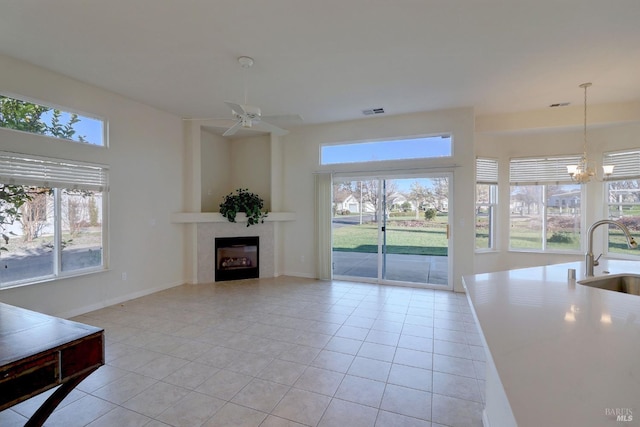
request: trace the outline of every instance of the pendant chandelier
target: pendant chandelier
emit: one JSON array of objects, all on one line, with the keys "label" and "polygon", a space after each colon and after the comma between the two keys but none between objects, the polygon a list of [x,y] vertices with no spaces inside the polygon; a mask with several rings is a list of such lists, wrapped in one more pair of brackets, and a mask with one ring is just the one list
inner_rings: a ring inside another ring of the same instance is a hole
[{"label": "pendant chandelier", "polygon": [[[567,165],[567,171],[573,181],[582,184],[586,183],[596,176],[595,168],[592,162],[589,161],[587,155],[587,88],[591,87],[593,83],[584,83],[578,86],[584,89],[584,117],[583,140],[583,154],[578,165]],[[605,178],[612,174],[614,166],[610,165],[603,165],[603,174]]]}]

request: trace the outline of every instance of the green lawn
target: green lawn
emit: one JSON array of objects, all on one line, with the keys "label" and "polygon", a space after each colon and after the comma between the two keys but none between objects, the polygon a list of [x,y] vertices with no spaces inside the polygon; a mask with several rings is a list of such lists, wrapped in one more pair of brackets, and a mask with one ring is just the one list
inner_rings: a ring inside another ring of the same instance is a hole
[{"label": "green lawn", "polygon": [[[409,221],[398,221],[398,218],[394,218],[387,223],[386,243],[387,253],[396,254],[433,255],[446,256],[448,252],[446,233],[446,217],[439,217],[433,221],[415,221],[413,217],[401,218]],[[333,250],[338,251],[373,253],[378,252],[378,228],[376,224],[365,224],[342,227],[333,231]]]}]

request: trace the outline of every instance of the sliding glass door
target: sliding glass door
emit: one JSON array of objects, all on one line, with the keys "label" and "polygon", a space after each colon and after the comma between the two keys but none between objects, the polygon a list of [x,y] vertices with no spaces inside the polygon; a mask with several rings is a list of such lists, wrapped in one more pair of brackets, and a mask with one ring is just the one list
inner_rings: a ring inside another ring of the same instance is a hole
[{"label": "sliding glass door", "polygon": [[335,179],[333,186],[333,225],[332,229],[333,277],[387,283],[401,283],[427,285],[449,288],[449,259],[448,254],[449,232],[449,187],[450,177],[446,175],[431,176],[431,175],[405,177],[364,177]]}]

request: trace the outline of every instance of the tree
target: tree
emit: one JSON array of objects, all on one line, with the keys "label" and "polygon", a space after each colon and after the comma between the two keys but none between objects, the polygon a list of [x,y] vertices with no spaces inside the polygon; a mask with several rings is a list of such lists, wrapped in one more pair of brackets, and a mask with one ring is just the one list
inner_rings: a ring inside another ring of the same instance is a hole
[{"label": "tree", "polygon": [[[377,217],[381,201],[379,187],[380,180],[374,179],[372,180],[366,180],[358,182],[361,187],[363,204],[366,203],[370,203],[374,209],[374,221],[377,223],[378,217]],[[385,196],[386,204],[384,207],[386,213],[397,196],[393,196],[398,193],[397,188],[398,190],[397,184],[392,180],[385,180]]]},{"label": "tree", "polygon": [[426,207],[434,204],[434,194],[427,188],[419,183],[419,181],[414,181],[410,187],[409,199],[415,202],[416,206],[416,219],[419,219],[419,212],[426,209]]},{"label": "tree", "polygon": [[[11,98],[0,95],[0,127],[1,127],[60,138],[72,140],[76,132],[74,125],[80,121],[77,114],[71,114],[67,123],[62,123],[61,118],[63,113],[59,110],[21,100]],[[77,136],[75,140],[82,142],[87,142],[85,136]]]},{"label": "tree", "polygon": [[440,212],[444,212],[448,210],[448,202],[449,182],[447,178],[434,178],[433,181],[434,206],[436,210]]},{"label": "tree", "polygon": [[[33,133],[71,139],[75,132],[74,125],[79,121],[76,114],[72,114],[67,124],[60,124],[61,112],[48,107],[0,95],[0,127]],[[10,233],[8,227],[22,218],[21,208],[30,209],[26,204],[30,203],[33,199],[33,189],[19,185],[12,185],[0,183],[0,232],[4,244],[0,246],[0,250],[6,251]],[[42,116],[52,110],[51,125],[45,122]],[[84,136],[79,136],[77,141],[86,142]]]},{"label": "tree", "polygon": [[0,246],[0,251],[8,251],[5,245],[8,245],[9,241],[9,235],[13,234],[6,229],[11,225],[16,221],[20,220],[21,215],[20,208],[32,198],[24,186],[6,185],[0,183],[0,231],[3,243]]},{"label": "tree", "polygon": [[2,96],[0,96],[0,127],[8,128],[38,134],[46,134],[48,126],[42,121],[41,116],[50,110],[50,108],[10,98]]},{"label": "tree", "polygon": [[51,190],[46,188],[29,187],[28,191],[32,197],[20,207],[21,213],[20,220],[23,232],[23,238],[25,242],[30,242],[37,238],[47,225],[47,213],[49,205]]}]

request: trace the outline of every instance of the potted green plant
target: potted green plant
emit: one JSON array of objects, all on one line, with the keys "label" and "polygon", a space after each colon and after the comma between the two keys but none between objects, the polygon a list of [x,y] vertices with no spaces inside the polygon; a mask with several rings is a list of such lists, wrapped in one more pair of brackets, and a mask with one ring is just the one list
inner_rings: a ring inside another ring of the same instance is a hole
[{"label": "potted green plant", "polygon": [[249,190],[240,188],[224,197],[223,201],[220,205],[220,213],[231,222],[236,222],[236,216],[238,212],[243,212],[246,214],[247,222],[247,227],[254,224],[263,223],[268,211],[262,211],[264,204],[264,200],[257,195],[248,191]]}]

